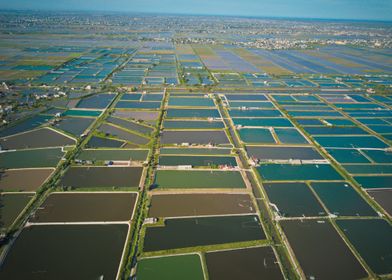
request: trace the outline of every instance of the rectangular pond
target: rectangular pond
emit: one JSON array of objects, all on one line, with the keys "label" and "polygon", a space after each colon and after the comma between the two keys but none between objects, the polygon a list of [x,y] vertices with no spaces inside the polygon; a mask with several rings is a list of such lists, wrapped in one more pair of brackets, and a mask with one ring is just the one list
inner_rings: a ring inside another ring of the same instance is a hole
[{"label": "rectangular pond", "polygon": [[35,191],[40,188],[53,172],[53,169],[15,169],[11,170],[0,171],[0,191],[10,192],[11,191],[27,191],[31,192]]},{"label": "rectangular pond", "polygon": [[337,161],[340,163],[370,163],[370,160],[359,151],[360,150],[354,149],[326,149],[329,154]]},{"label": "rectangular pond", "polygon": [[78,155],[74,157],[79,160],[100,161],[116,161],[114,160],[123,161],[143,161],[147,160],[147,155],[148,157],[149,150],[143,149],[99,149],[94,150],[92,149],[85,149]]},{"label": "rectangular pond", "polygon": [[317,220],[288,220],[281,221],[281,225],[292,249],[307,279],[358,279],[367,277],[367,273],[331,224],[326,220],[321,221]]},{"label": "rectangular pond", "polygon": [[51,193],[30,218],[30,222],[38,223],[59,222],[93,222],[126,221],[131,220],[132,215],[137,198],[137,193],[69,193],[66,192],[62,193]]},{"label": "rectangular pond", "polygon": [[215,105],[212,99],[211,98],[199,97],[170,97],[168,104],[169,106],[186,107],[215,107]]},{"label": "rectangular pond", "polygon": [[23,132],[36,128],[41,125],[46,123],[53,118],[52,116],[42,115],[37,115],[30,118],[23,120],[19,122],[14,125],[8,126],[1,130],[0,133],[0,137],[4,137]]},{"label": "rectangular pond", "polygon": [[163,124],[163,127],[167,129],[223,129],[225,124],[221,121],[183,121],[169,120],[165,120]]},{"label": "rectangular pond", "polygon": [[15,135],[0,139],[0,145],[3,150],[12,149],[21,149],[55,147],[75,145],[76,141],[72,138],[66,136],[55,131],[51,129],[45,128],[34,130],[20,134]]},{"label": "rectangular pond", "polygon": [[52,127],[63,131],[78,137],[82,135],[91,125],[95,120],[94,118],[78,117],[64,117],[66,118],[62,118],[59,122],[55,123]]},{"label": "rectangular pond", "polygon": [[240,125],[246,127],[293,127],[293,125],[288,119],[284,118],[280,118],[276,117],[277,118],[232,118],[234,125]]},{"label": "rectangular pond", "polygon": [[257,240],[261,240],[266,238],[259,220],[257,216],[253,215],[246,215],[244,216],[203,217],[193,218],[167,219],[164,226],[154,226],[146,228],[146,233],[144,238],[143,251],[147,252],[200,246]]},{"label": "rectangular pond", "polygon": [[27,205],[33,198],[35,194],[33,193],[16,193],[14,194],[8,193],[6,194],[0,194],[0,231],[6,229],[12,225]]},{"label": "rectangular pond", "polygon": [[142,134],[148,135],[152,135],[151,134],[154,130],[152,127],[140,124],[132,121],[119,118],[115,117],[109,117],[105,120],[108,122],[129,130],[132,130]]},{"label": "rectangular pond", "polygon": [[204,275],[201,262],[200,256],[196,254],[188,254],[190,255],[167,256],[148,258],[142,259],[138,261],[136,274],[138,280],[150,280],[154,279],[167,280],[177,279],[198,280],[204,280]]},{"label": "rectangular pond", "polygon": [[376,216],[377,214],[371,207],[354,189],[350,184],[342,182],[332,182],[324,183],[319,182],[315,183],[311,183],[311,185],[314,190],[324,204],[331,213],[336,215],[343,216]]},{"label": "rectangular pond", "polygon": [[380,190],[367,190],[367,192],[371,198],[375,200],[391,217],[392,215],[392,189],[384,189]]},{"label": "rectangular pond", "polygon": [[160,154],[163,155],[227,155],[231,154],[232,149],[230,148],[194,148],[190,147],[186,148],[172,148],[166,147],[160,149]]},{"label": "rectangular pond", "polygon": [[369,175],[371,176],[354,176],[354,179],[358,182],[361,187],[371,189],[375,189],[392,188],[392,175],[375,176]]},{"label": "rectangular pond", "polygon": [[190,165],[196,167],[209,166],[209,167],[228,166],[234,167],[238,165],[235,157],[231,156],[159,156],[159,166],[169,166]]},{"label": "rectangular pond", "polygon": [[276,143],[274,138],[271,132],[268,128],[256,128],[258,129],[252,128],[242,128],[238,130],[237,130],[240,137],[242,141],[246,143],[269,144],[274,144]]},{"label": "rectangular pond", "polygon": [[37,168],[52,167],[56,167],[65,154],[61,148],[50,148],[48,149],[38,149],[17,151],[3,152],[0,153],[0,168],[12,169],[17,168]]},{"label": "rectangular pond", "polygon": [[243,214],[250,213],[254,213],[256,210],[252,202],[250,195],[246,194],[238,194],[218,193],[204,194],[194,193],[192,194],[153,194],[149,206],[149,217],[174,217],[193,216],[216,215]]},{"label": "rectangular pond", "polygon": [[219,118],[221,117],[219,111],[216,109],[184,109],[168,108],[166,117],[169,118]]},{"label": "rectangular pond", "polygon": [[288,160],[292,159],[307,160],[320,160],[324,159],[315,148],[311,147],[286,147],[256,146],[246,146],[246,150],[249,156],[261,160]]},{"label": "rectangular pond", "polygon": [[283,280],[284,278],[274,252],[271,247],[251,247],[249,248],[245,248],[222,251],[207,252],[205,256],[208,272],[210,279],[221,280],[253,279]]},{"label": "rectangular pond", "polygon": [[191,144],[200,144],[204,145],[209,144],[229,144],[230,142],[224,130],[204,131],[171,131],[165,130],[167,131],[163,131],[161,138],[161,144],[180,144],[184,143]]},{"label": "rectangular pond", "polygon": [[59,185],[64,187],[79,188],[130,188],[139,186],[143,169],[142,167],[70,167],[60,181]]},{"label": "rectangular pond", "polygon": [[0,270],[0,279],[94,279],[98,277],[106,279],[115,279],[117,274],[128,230],[128,225],[124,224],[114,224],[110,225],[47,225],[31,226],[24,228],[14,243],[9,253],[8,253]]},{"label": "rectangular pond", "polygon": [[126,142],[122,141],[106,138],[94,136],[92,136],[89,141],[86,145],[87,148],[118,148],[122,147],[125,143]]},{"label": "rectangular pond", "polygon": [[169,189],[174,189],[201,188],[245,188],[246,186],[242,177],[241,173],[237,171],[224,171],[202,170],[158,170],[156,174],[154,186],[156,188]]},{"label": "rectangular pond", "polygon": [[309,187],[304,183],[264,183],[263,186],[268,196],[270,202],[276,206],[275,210],[278,211],[279,215],[285,217],[301,217],[324,216],[326,215],[325,211],[311,191]]},{"label": "rectangular pond", "polygon": [[112,101],[116,96],[116,94],[103,93],[99,94],[98,94],[81,99],[81,101],[75,106],[78,108],[100,109],[105,109]]},{"label": "rectangular pond", "polygon": [[392,226],[386,221],[382,219],[357,220],[351,219],[353,220],[336,220],[337,225],[338,225],[361,256],[374,272],[379,275],[388,274],[392,273],[392,247],[390,246],[392,243]]},{"label": "rectangular pond", "polygon": [[151,140],[147,137],[141,136],[137,134],[124,129],[119,128],[113,125],[107,123],[103,123],[99,128],[99,132],[100,131],[103,133],[108,136],[116,137],[120,139],[124,140],[140,145],[145,145]]},{"label": "rectangular pond", "polygon": [[291,181],[296,180],[300,181],[307,180],[341,180],[342,178],[339,174],[331,165],[327,164],[302,164],[298,165],[286,164],[262,164],[256,168],[263,180],[280,181]]},{"label": "rectangular pond", "polygon": [[356,148],[386,148],[389,146],[383,142],[379,139],[374,136],[315,136],[314,138],[321,146],[333,148],[333,147]]}]

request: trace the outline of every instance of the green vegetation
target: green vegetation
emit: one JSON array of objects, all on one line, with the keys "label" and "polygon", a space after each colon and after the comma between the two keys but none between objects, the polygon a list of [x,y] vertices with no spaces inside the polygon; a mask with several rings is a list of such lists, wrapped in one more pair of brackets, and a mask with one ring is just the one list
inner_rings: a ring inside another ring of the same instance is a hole
[{"label": "green vegetation", "polygon": [[146,259],[142,259],[138,262],[137,271],[137,278],[141,280],[162,279],[162,280],[179,279],[200,280],[204,280],[203,271],[201,266],[200,257],[197,255],[179,255],[181,256],[158,257],[150,258]]}]

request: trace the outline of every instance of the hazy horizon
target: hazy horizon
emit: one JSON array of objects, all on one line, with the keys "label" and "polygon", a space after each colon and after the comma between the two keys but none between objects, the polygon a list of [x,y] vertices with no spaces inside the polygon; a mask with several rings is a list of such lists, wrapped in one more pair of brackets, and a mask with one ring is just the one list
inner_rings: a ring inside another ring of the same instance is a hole
[{"label": "hazy horizon", "polygon": [[168,0],[135,0],[131,1],[121,0],[108,1],[100,0],[90,0],[78,1],[74,0],[53,2],[49,0],[36,1],[20,0],[11,1],[0,0],[0,10],[7,10],[61,11],[100,12],[120,12],[158,14],[201,15],[237,16],[242,17],[265,17],[288,18],[327,19],[392,21],[392,1],[388,0],[316,0],[312,1],[304,0],[266,0],[262,1],[246,0],[239,1],[235,0],[208,0],[190,1]]}]

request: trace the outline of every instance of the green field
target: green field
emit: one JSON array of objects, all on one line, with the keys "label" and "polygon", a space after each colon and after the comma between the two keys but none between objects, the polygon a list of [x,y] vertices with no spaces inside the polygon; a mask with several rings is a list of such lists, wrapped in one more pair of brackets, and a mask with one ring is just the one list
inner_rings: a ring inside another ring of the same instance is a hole
[{"label": "green field", "polygon": [[164,280],[180,280],[184,279],[191,280],[200,280],[204,279],[200,258],[197,254],[193,254],[191,255],[186,255],[163,257],[143,259],[138,262],[136,275],[138,280],[153,280],[157,279]]},{"label": "green field", "polygon": [[155,185],[156,187],[165,189],[194,188],[247,188],[244,182],[240,172],[236,171],[193,171],[187,170],[183,171],[177,170],[159,170],[156,172]]}]

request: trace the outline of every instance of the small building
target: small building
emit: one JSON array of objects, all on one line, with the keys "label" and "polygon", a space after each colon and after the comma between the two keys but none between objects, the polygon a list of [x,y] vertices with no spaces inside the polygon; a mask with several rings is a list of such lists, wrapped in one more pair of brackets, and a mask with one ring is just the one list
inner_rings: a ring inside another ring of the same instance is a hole
[{"label": "small building", "polygon": [[154,224],[158,222],[158,218],[152,217],[150,218],[145,218],[143,223],[144,225],[149,224]]}]

